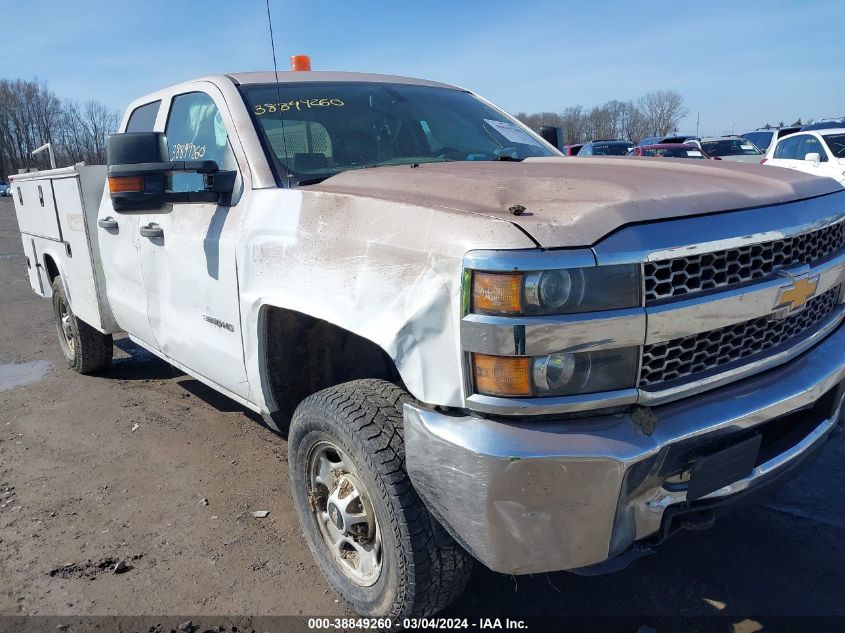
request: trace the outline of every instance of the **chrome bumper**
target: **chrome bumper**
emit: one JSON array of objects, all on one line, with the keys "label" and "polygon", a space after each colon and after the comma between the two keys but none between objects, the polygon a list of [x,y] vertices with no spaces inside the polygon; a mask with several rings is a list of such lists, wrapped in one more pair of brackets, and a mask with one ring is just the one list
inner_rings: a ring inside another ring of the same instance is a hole
[{"label": "chrome bumper", "polygon": [[729,500],[735,495],[772,481],[826,440],[842,416],[841,384],[845,378],[845,326],[802,356],[781,367],[707,393],[650,409],[656,418],[644,426],[636,414],[617,414],[553,421],[503,421],[465,415],[449,415],[405,404],[406,467],[418,493],[445,527],[476,558],[493,570],[515,575],[592,566],[620,554],[636,542],[659,533],[667,510],[676,510],[686,503],[686,489],[655,478],[662,459],[670,452],[724,438],[764,425],[768,421],[810,406],[833,389],[838,389],[832,411],[796,444],[756,465],[749,475],[703,497],[701,501]]}]

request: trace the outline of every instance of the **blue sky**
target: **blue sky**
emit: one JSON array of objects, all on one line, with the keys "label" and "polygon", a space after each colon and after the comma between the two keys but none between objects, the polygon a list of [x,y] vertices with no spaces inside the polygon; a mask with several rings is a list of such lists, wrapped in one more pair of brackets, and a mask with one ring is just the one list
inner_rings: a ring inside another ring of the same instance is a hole
[{"label": "blue sky", "polygon": [[[559,111],[570,105],[592,106],[613,98],[628,100],[657,89],[675,89],[683,95],[690,112],[681,129],[694,132],[696,115],[700,111],[701,133],[747,130],[763,123],[845,115],[845,2],[834,0],[791,2],[727,2],[708,0],[701,2],[594,2],[467,0],[408,2],[270,0],[280,69],[287,67],[289,54],[309,53],[315,69],[368,71],[417,76],[458,84],[476,91],[511,111]],[[121,111],[136,96],[202,74],[272,68],[264,0],[108,0],[45,1],[0,0],[0,77],[45,80],[58,95],[81,100],[96,98]]]}]

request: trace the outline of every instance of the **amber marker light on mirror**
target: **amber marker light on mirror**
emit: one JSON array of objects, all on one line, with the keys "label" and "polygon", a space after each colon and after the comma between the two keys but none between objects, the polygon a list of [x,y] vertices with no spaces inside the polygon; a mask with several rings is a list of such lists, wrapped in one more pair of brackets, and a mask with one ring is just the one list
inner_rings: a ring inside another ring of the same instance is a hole
[{"label": "amber marker light on mirror", "polygon": [[510,273],[490,273],[477,271],[473,273],[472,286],[472,308],[474,312],[478,312],[494,314],[518,314],[521,310],[521,295],[522,275]]},{"label": "amber marker light on mirror", "polygon": [[139,193],[144,191],[144,178],[141,176],[121,176],[119,177],[113,176],[108,178],[109,192],[116,193],[138,192]]},{"label": "amber marker light on mirror", "polygon": [[478,393],[495,396],[531,396],[531,359],[527,357],[514,357],[496,356],[474,353],[472,357],[473,376],[475,389]]}]

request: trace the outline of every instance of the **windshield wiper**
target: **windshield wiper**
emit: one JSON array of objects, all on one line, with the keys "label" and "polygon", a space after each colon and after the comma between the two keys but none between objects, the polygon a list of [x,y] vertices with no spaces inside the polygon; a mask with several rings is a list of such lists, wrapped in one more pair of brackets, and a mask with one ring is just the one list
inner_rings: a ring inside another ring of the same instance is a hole
[{"label": "windshield wiper", "polygon": [[520,162],[524,160],[523,158],[516,158],[511,156],[505,155],[501,155],[492,160],[499,161],[507,161]]},{"label": "windshield wiper", "polygon": [[297,182],[297,186],[305,186],[309,185],[318,184],[324,181],[332,176],[337,174],[332,174],[323,176],[299,180]]},{"label": "windshield wiper", "polygon": [[[414,160],[391,159],[378,163],[350,167],[338,172],[317,177],[301,179],[296,182],[297,186],[305,186],[320,183],[327,179],[344,172],[362,169],[371,169],[388,166],[400,166],[417,167],[422,164],[441,162],[458,162],[453,159],[438,157],[431,158],[427,157],[422,157]],[[512,161],[517,159],[508,159]]]}]

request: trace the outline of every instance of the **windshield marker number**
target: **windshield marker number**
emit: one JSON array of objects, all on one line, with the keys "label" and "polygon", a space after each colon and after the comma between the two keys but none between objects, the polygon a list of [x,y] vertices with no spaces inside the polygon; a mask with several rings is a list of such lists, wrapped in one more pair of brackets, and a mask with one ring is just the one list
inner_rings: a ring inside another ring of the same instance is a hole
[{"label": "windshield marker number", "polygon": [[259,116],[269,113],[275,113],[276,111],[285,112],[294,109],[298,110],[333,106],[342,107],[346,104],[340,99],[335,98],[329,99],[313,99],[297,100],[281,103],[270,103],[258,104],[254,106],[254,113]]}]

